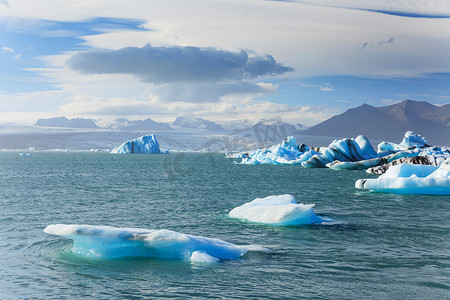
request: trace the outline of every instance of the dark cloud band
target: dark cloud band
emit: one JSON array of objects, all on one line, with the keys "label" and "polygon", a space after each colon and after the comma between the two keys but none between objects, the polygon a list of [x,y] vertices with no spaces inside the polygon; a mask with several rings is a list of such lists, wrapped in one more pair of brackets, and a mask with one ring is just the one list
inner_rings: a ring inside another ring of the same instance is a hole
[{"label": "dark cloud band", "polygon": [[143,47],[128,47],[111,51],[93,51],[77,53],[67,61],[67,65],[73,70],[86,74],[131,74],[146,82],[158,83],[201,82],[220,82],[255,78],[261,76],[278,75],[294,70],[279,63],[270,55],[250,55],[245,51],[234,52],[212,48],[186,47],[154,47],[148,44]]}]

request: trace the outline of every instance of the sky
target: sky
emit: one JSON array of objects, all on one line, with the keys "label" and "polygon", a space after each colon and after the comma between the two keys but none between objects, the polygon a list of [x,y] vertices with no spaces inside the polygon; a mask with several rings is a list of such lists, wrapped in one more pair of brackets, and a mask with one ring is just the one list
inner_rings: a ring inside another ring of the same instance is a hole
[{"label": "sky", "polygon": [[37,119],[64,116],[71,118],[92,118],[105,125],[119,118],[132,120],[149,118],[170,123],[178,116],[195,116],[219,122],[245,119],[256,122],[260,119],[281,118],[284,122],[312,126],[334,115],[365,103],[375,106],[391,105],[406,99],[425,101],[438,105],[450,103],[450,0],[421,0],[399,1],[377,0],[303,0],[280,1],[258,0],[81,0],[75,1],[53,0],[0,0],[0,124],[18,124],[33,125]]}]

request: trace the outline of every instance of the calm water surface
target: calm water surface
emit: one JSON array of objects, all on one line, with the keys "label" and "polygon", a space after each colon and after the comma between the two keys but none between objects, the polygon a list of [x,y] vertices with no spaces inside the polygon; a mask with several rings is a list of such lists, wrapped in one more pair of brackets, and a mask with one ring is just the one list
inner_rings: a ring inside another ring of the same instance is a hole
[{"label": "calm water surface", "polygon": [[[383,298],[398,299],[450,299],[450,196],[389,195],[359,191],[354,188],[355,179],[369,176],[361,171],[337,171],[326,169],[305,169],[298,166],[248,165],[235,164],[221,154],[113,155],[105,153],[33,153],[29,156],[21,156],[16,152],[1,152],[0,157],[0,299],[78,299],[82,298],[109,299],[187,298],[192,297],[206,298],[327,299]],[[196,265],[189,262],[155,259],[138,259],[104,260],[83,258],[70,253],[71,241],[59,237],[47,235],[42,230],[48,225],[57,223],[103,225],[175,230],[180,232],[218,238],[238,244],[257,244],[270,248],[272,253],[249,253],[241,259],[210,265]],[[255,224],[227,218],[227,213],[234,207],[259,197],[285,193],[293,194],[299,203],[315,203],[315,213],[336,220],[330,225],[314,225],[282,228]]]}]

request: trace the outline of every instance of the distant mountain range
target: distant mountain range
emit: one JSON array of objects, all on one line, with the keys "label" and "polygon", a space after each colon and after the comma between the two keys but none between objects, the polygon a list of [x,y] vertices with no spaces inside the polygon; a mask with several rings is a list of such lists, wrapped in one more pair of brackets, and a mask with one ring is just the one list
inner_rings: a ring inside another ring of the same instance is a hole
[{"label": "distant mountain range", "polygon": [[196,129],[201,129],[218,132],[225,131],[225,129],[220,125],[214,122],[205,119],[192,117],[182,117],[180,116],[175,119],[175,121],[171,123],[171,126],[175,128]]},{"label": "distant mountain range", "polygon": [[174,128],[171,128],[168,124],[160,122],[156,122],[150,118],[146,118],[148,119],[140,120],[135,120],[131,121],[126,119],[120,119],[116,120],[117,124],[116,123],[117,129],[124,130],[131,130],[129,131],[136,130],[171,130]]},{"label": "distant mountain range", "polygon": [[96,124],[94,120],[90,119],[79,118],[69,119],[63,116],[64,117],[58,117],[47,119],[38,119],[34,126],[50,127],[73,128],[86,128],[97,129],[99,128]]},{"label": "distant mountain range", "polygon": [[405,100],[397,104],[381,107],[376,107],[366,104],[348,110],[342,114],[334,116],[329,119],[314,126],[302,132],[302,134],[323,136],[346,137],[355,137],[362,134],[371,139],[375,139],[400,143],[405,132],[410,130],[425,137],[431,145],[446,146],[450,146],[450,104],[439,106],[434,105],[427,102],[419,101]]}]

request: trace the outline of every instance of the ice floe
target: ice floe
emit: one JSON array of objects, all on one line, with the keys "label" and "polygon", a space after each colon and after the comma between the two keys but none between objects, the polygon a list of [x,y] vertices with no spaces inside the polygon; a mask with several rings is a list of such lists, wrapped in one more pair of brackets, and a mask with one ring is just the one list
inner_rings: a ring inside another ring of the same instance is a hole
[{"label": "ice floe", "polygon": [[120,228],[108,226],[76,225],[54,224],[46,227],[44,232],[50,234],[64,237],[73,240],[72,252],[84,256],[104,258],[139,257],[190,260],[194,262],[205,262],[209,263],[224,260],[238,259],[249,251],[261,251],[266,252],[270,250],[261,246],[251,245],[238,245],[223,241],[223,240],[186,234],[164,229],[160,230],[133,228]]},{"label": "ice floe", "polygon": [[133,140],[127,141],[118,147],[114,148],[110,153],[129,154],[133,153],[136,154],[158,154],[162,153],[166,154],[169,151],[161,151],[158,141],[156,139],[155,135],[144,135],[144,136],[137,138]]},{"label": "ice floe", "polygon": [[282,195],[275,195],[262,198],[257,198],[252,201],[236,207],[229,212],[229,216],[232,218],[244,219],[253,222],[282,226],[318,223],[324,222],[325,220],[315,214],[313,210],[314,204],[298,204],[292,195],[286,194]]},{"label": "ice floe", "polygon": [[401,164],[392,166],[382,175],[381,175],[376,179],[360,179],[355,182],[355,188],[366,189],[371,191],[401,194],[429,194],[450,195],[450,159],[447,159],[446,162],[439,167],[430,165]]}]

